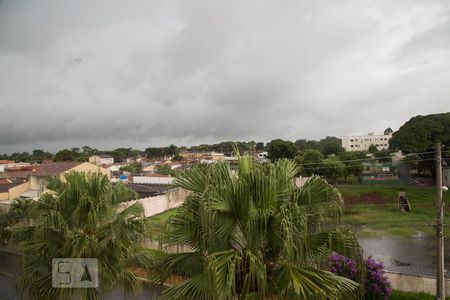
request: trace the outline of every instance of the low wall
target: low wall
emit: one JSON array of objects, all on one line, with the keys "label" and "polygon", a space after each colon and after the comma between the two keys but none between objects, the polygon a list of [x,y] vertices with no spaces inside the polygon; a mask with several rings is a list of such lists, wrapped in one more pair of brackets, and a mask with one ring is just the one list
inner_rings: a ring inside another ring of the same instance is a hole
[{"label": "low wall", "polygon": [[[436,279],[430,276],[412,275],[404,274],[390,271],[386,271],[386,275],[391,283],[393,289],[409,292],[425,292],[434,295],[436,292]],[[445,285],[446,296],[449,296],[450,288],[450,280],[446,278],[446,287]]]},{"label": "low wall", "polygon": [[168,191],[165,195],[160,195],[151,197],[143,198],[136,200],[125,202],[122,204],[127,207],[139,201],[142,205],[144,209],[144,216],[148,217],[159,214],[165,211],[181,206],[184,202],[188,194],[187,190],[181,188],[177,188]]},{"label": "low wall", "polygon": [[168,253],[176,253],[193,252],[193,249],[188,246],[184,245],[176,245],[169,247],[162,245],[160,245],[159,241],[149,239],[145,239],[142,244],[142,247],[150,249],[161,250],[163,250]]}]

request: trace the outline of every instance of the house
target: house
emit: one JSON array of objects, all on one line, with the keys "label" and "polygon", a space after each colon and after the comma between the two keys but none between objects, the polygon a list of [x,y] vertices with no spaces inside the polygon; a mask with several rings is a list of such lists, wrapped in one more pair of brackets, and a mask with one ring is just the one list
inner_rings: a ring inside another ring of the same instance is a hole
[{"label": "house", "polygon": [[8,166],[8,165],[16,163],[14,161],[6,160],[0,160],[0,172],[5,172],[5,170]]},{"label": "house", "polygon": [[17,198],[25,191],[30,188],[30,182],[26,179],[18,179],[0,178],[0,213],[5,213],[9,211],[9,208],[12,201]]},{"label": "house", "polygon": [[89,158],[89,162],[98,166],[103,165],[107,165],[112,164],[114,163],[114,159],[112,156],[106,155],[94,155],[90,157]]},{"label": "house", "polygon": [[21,193],[29,188],[29,181],[28,181],[24,179],[16,179],[0,178],[0,201],[11,200],[12,200],[20,196]]},{"label": "house", "polygon": [[87,162],[80,162],[69,161],[65,162],[52,162],[40,165],[30,173],[30,189],[22,194],[23,197],[35,198],[39,197],[42,192],[46,190],[46,184],[49,177],[57,176],[61,177],[65,174],[73,171],[89,173],[94,173],[98,172],[106,175],[110,178],[110,172],[106,169],[92,164]]},{"label": "house", "polygon": [[127,158],[126,161],[127,164],[134,163],[140,163],[142,162],[142,158],[140,157],[133,157],[131,158]]},{"label": "house", "polygon": [[209,152],[184,152],[180,153],[180,156],[185,160],[193,160],[198,161],[202,160],[211,161],[219,161],[223,160],[224,156],[224,154],[218,152],[213,151]]},{"label": "house", "polygon": [[375,145],[378,150],[387,150],[389,147],[389,141],[392,137],[392,134],[382,135],[375,135],[374,133],[370,133],[367,135],[363,135],[347,136],[341,137],[342,143],[342,147],[347,151],[368,151],[371,145]]}]

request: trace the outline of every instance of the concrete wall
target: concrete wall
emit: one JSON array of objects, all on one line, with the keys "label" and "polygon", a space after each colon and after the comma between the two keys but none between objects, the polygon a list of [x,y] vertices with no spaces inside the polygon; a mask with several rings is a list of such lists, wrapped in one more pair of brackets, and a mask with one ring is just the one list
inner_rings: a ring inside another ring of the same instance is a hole
[{"label": "concrete wall", "polygon": [[9,193],[7,192],[2,192],[4,193],[0,193],[0,201],[10,200],[9,199]]},{"label": "concrete wall", "polygon": [[22,184],[21,184],[9,189],[9,200],[12,200],[19,197],[22,193],[29,189],[30,189],[31,184],[30,181],[28,181]]},{"label": "concrete wall", "polygon": [[301,187],[305,185],[305,183],[311,178],[309,177],[305,177],[299,176],[301,177],[296,177],[295,180],[295,184],[297,187]]},{"label": "concrete wall", "polygon": [[133,176],[133,183],[142,184],[170,184],[173,182],[174,178],[172,177],[158,177],[140,176]]},{"label": "concrete wall", "polygon": [[168,253],[176,253],[193,252],[194,250],[190,247],[186,245],[176,245],[169,247],[163,244],[160,244],[160,242],[155,240],[149,239],[145,239],[142,244],[142,247],[150,249],[155,249],[155,250],[159,249],[163,249]]},{"label": "concrete wall", "polygon": [[145,217],[149,217],[180,206],[185,200],[188,194],[188,191],[180,188],[170,190],[167,194],[144,198],[139,199],[122,203],[123,207],[127,207],[137,202],[141,203],[144,209],[144,213]]},{"label": "concrete wall", "polygon": [[30,175],[30,189],[37,190],[43,190],[45,189],[46,181],[46,177],[43,177],[34,175]]},{"label": "concrete wall", "polygon": [[[434,295],[436,292],[436,278],[428,276],[410,275],[394,272],[387,271],[386,274],[388,278],[391,283],[393,289],[409,292],[425,292]],[[446,296],[450,296],[450,280],[446,279]]]}]

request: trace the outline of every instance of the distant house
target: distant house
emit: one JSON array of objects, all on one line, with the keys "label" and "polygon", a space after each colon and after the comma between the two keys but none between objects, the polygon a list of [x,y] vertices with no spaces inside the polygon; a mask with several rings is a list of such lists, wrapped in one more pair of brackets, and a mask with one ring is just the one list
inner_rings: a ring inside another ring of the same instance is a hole
[{"label": "distant house", "polygon": [[5,172],[5,169],[9,166],[7,165],[12,164],[16,163],[14,161],[6,160],[0,160],[0,172]]},{"label": "distant house", "polygon": [[30,182],[25,179],[16,179],[0,178],[0,210],[5,212],[8,210],[6,206],[1,205],[1,204],[19,197],[20,195],[30,187]]},{"label": "distant house", "polygon": [[41,165],[35,169],[31,172],[30,177],[30,189],[22,194],[21,196],[32,198],[38,198],[42,192],[46,190],[46,184],[49,177],[57,176],[61,177],[65,174],[72,171],[82,172],[89,173],[102,173],[110,177],[110,172],[106,169],[87,162],[80,162],[69,161],[65,162],[52,162]]},{"label": "distant house", "polygon": [[112,156],[106,155],[94,155],[90,157],[89,158],[89,162],[98,166],[103,165],[107,165],[112,164],[114,163],[114,159]]},{"label": "distant house", "polygon": [[347,136],[341,137],[342,143],[342,147],[347,151],[368,151],[371,145],[375,145],[378,150],[385,150],[389,148],[389,141],[392,137],[392,134],[384,135],[375,135],[374,133],[370,133],[367,135],[363,135]]},{"label": "distant house", "polygon": [[180,156],[185,160],[193,160],[198,161],[202,160],[211,161],[219,161],[223,160],[225,154],[213,151],[209,152],[191,152],[187,151],[185,152],[180,153]]},{"label": "distant house", "polygon": [[126,163],[130,164],[131,163],[140,163],[142,162],[142,158],[140,157],[131,157],[133,158],[128,158],[126,159]]},{"label": "distant house", "polygon": [[257,159],[260,160],[267,160],[268,158],[268,152],[266,151],[262,152],[257,153]]}]

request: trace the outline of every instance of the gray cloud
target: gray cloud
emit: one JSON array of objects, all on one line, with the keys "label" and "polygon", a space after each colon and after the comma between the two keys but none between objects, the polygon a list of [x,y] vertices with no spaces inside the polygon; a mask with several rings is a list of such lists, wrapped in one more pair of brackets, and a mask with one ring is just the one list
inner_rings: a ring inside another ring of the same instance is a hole
[{"label": "gray cloud", "polygon": [[182,145],[229,140],[257,140],[315,138],[381,131],[390,126],[396,129],[413,115],[448,111],[450,72],[450,5],[447,1],[297,1],[193,1],[68,1],[44,0],[37,2],[2,0],[0,4],[0,152],[22,151],[40,148],[54,150],[64,147],[88,145],[100,148],[133,147],[141,148],[172,143]]}]

